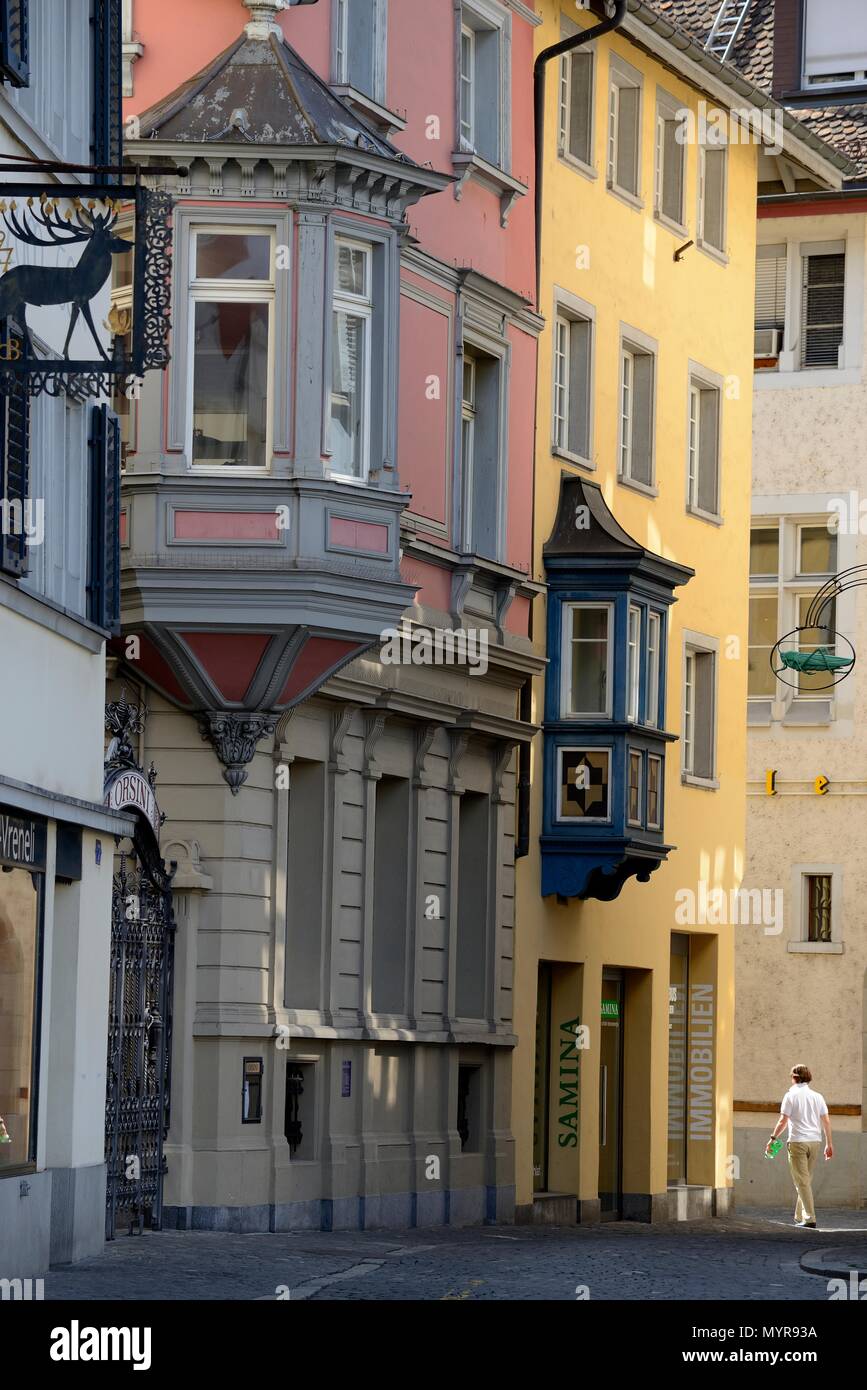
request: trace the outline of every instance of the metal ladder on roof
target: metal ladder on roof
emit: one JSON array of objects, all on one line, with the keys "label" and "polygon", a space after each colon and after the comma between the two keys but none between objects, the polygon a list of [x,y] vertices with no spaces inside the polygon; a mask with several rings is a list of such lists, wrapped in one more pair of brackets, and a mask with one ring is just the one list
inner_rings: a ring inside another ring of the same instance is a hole
[{"label": "metal ladder on roof", "polygon": [[723,0],[709,35],[705,50],[723,62],[727,60],[743,28],[750,6],[751,0]]}]

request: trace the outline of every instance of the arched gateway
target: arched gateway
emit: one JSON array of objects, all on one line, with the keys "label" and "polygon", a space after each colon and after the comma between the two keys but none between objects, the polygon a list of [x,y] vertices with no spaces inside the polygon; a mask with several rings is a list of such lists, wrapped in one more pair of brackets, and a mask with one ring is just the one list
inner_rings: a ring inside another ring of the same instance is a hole
[{"label": "arched gateway", "polygon": [[175,926],[171,893],[172,871],[167,871],[160,854],[160,831],[163,820],[154,794],[155,768],[144,774],[138,762],[132,740],[143,730],[144,710],[127,702],[124,692],[119,700],[106,705],[106,730],[112,734],[105,762],[105,802],[115,810],[132,812],[137,823],[130,839],[119,837],[113,882],[107,1063],[105,1157],[107,1178],[106,1199],[106,1238],[113,1239],[119,1226],[160,1228],[162,1212],[163,1146],[169,1123],[172,973]]}]

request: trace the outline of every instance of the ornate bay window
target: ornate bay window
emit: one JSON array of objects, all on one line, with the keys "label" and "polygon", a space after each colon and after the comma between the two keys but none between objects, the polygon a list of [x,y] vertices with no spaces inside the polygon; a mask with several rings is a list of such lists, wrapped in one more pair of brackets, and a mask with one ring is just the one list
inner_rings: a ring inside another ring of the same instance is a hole
[{"label": "ornate bay window", "polygon": [[672,848],[663,842],[665,746],[676,737],[664,729],[667,616],[676,587],[687,582],[694,572],[647,551],[624,532],[608,509],[596,484],[568,475],[562,480],[559,513],[544,553],[549,592],[548,647],[550,661],[545,702],[544,742],[545,792],[542,843],[542,894],[612,900],[631,875],[644,882]]}]

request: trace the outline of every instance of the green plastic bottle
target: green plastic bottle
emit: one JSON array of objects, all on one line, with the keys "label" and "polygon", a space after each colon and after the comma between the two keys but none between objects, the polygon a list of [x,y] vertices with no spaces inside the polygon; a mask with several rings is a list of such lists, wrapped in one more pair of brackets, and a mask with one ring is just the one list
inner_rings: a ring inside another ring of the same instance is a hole
[{"label": "green plastic bottle", "polygon": [[778,1138],[770,1141],[770,1152],[766,1151],[765,1156],[768,1158],[775,1158],[784,1144],[782,1138]]}]

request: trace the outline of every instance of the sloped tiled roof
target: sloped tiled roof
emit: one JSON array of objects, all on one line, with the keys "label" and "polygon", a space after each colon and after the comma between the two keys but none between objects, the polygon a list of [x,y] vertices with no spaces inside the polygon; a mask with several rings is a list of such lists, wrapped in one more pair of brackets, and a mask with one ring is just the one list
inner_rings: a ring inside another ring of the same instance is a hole
[{"label": "sloped tiled roof", "polygon": [[[837,104],[799,106],[785,103],[791,115],[814,134],[850,160],[853,167],[851,174],[857,177],[867,175],[867,105]],[[746,21],[728,61],[758,87],[770,93],[773,79],[774,0],[752,0]],[[649,6],[683,29],[704,46],[723,0],[648,0]]]},{"label": "sloped tiled roof", "polygon": [[[757,86],[770,91],[772,81],[773,57],[774,0],[752,0],[744,27],[727,61]],[[722,0],[649,0],[650,8],[662,13],[671,22],[676,24],[703,46],[707,43],[712,27],[721,7]]]}]

